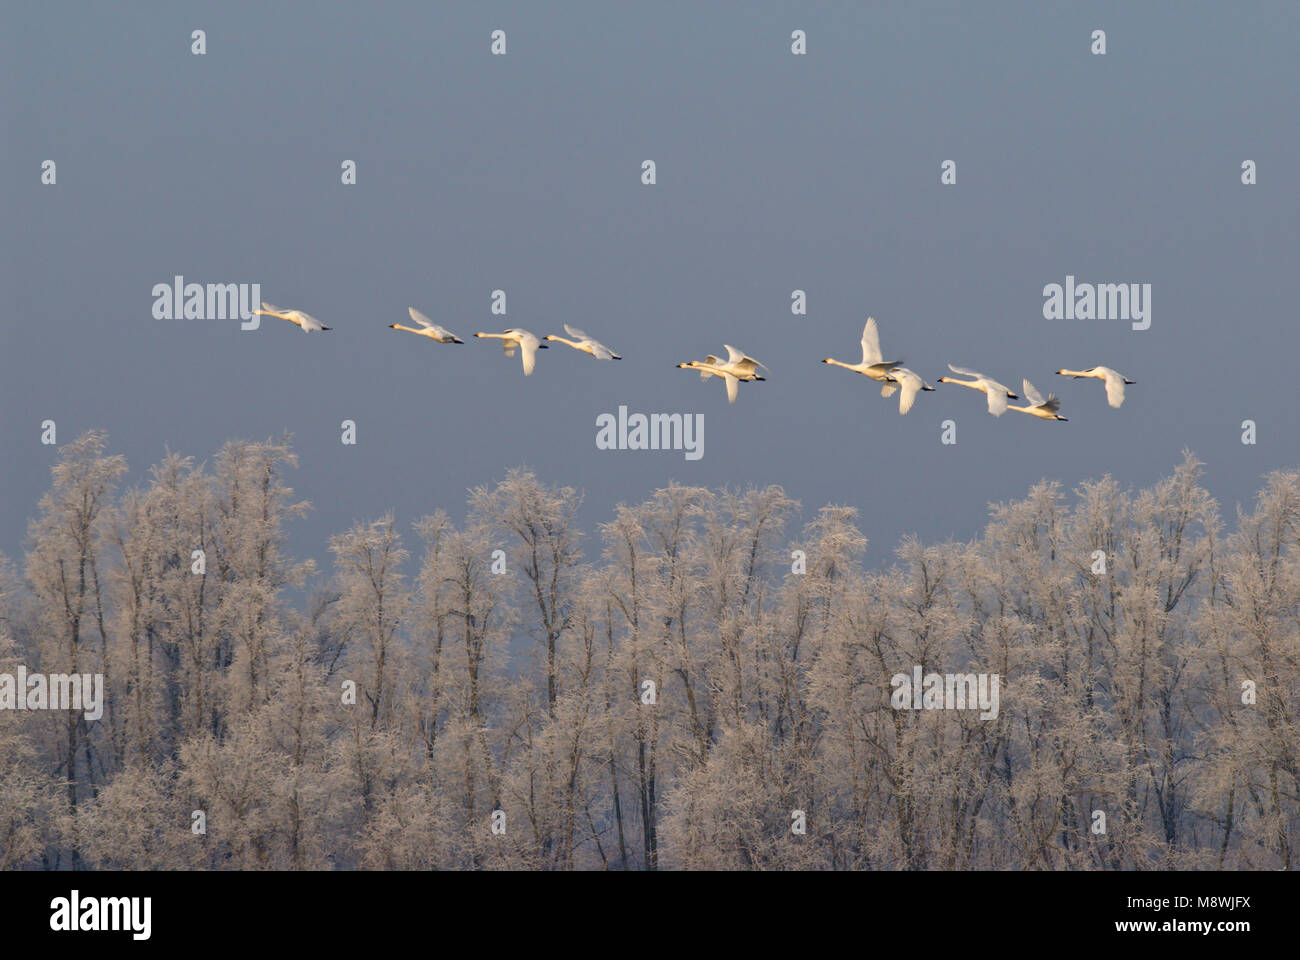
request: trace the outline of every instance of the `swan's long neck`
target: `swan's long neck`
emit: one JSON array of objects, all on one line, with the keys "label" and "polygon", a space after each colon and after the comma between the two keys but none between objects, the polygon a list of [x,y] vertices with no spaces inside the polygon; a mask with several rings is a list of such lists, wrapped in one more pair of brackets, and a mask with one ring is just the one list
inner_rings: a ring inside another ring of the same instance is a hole
[{"label": "swan's long neck", "polygon": [[978,381],[969,381],[956,379],[947,377],[943,377],[941,382],[965,386],[985,393],[985,387]]},{"label": "swan's long neck", "polygon": [[854,365],[831,358],[827,358],[825,362],[829,364],[836,365],[846,369],[857,371],[859,365]]},{"label": "swan's long neck", "polygon": [[1099,375],[1090,371],[1078,371],[1066,369],[1063,369],[1058,372],[1062,375],[1077,377],[1097,377]]},{"label": "swan's long neck", "polygon": [[393,329],[415,333],[424,333],[425,331],[399,324],[393,324]]},{"label": "swan's long neck", "polygon": [[555,335],[551,335],[548,339],[568,345],[575,349],[583,349],[579,342],[574,341]]}]

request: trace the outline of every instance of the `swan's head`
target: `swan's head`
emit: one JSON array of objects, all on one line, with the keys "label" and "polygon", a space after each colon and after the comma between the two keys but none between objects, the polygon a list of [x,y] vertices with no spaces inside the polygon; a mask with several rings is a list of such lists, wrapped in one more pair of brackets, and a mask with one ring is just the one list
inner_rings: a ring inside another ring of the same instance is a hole
[{"label": "swan's head", "polygon": [[694,366],[695,362],[691,361],[692,362],[682,362],[677,365],[678,368],[690,368]]},{"label": "swan's head", "polygon": [[543,340],[549,341],[557,339],[554,335],[549,335],[549,334],[544,336]]},{"label": "swan's head", "polygon": [[1057,369],[1056,374],[1061,375],[1062,375],[1066,372],[1063,370],[1058,370]]},{"label": "swan's head", "polygon": [[389,324],[388,327],[392,329],[397,329],[398,325],[394,323],[395,324]]},{"label": "swan's head", "polygon": [[832,358],[826,358],[821,361],[821,362],[826,363],[830,363],[832,362]]}]

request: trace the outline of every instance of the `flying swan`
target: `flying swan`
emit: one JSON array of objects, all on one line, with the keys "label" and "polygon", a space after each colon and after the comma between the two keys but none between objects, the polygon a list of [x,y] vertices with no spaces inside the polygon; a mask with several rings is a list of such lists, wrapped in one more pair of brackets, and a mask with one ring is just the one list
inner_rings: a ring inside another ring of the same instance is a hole
[{"label": "flying swan", "polygon": [[1042,419],[1064,421],[1068,419],[1057,413],[1060,401],[1056,396],[1050,395],[1045,400],[1029,380],[1023,379],[1022,384],[1025,396],[1029,402],[1029,406],[1009,406],[1008,409],[1019,411]]},{"label": "flying swan", "polygon": [[408,312],[411,318],[420,327],[410,327],[395,323],[388,325],[392,329],[404,331],[428,337],[440,343],[452,343],[461,344],[465,342],[445,328],[431,321],[423,314],[413,307],[408,307]]},{"label": "flying swan", "polygon": [[948,364],[950,370],[962,376],[975,378],[971,381],[954,379],[949,377],[942,377],[936,382],[957,384],[984,392],[988,400],[988,412],[998,418],[1006,411],[1008,399],[1019,399],[1019,397],[1002,384],[975,371]]},{"label": "flying swan", "polygon": [[1077,371],[1065,369],[1058,370],[1056,374],[1069,376],[1076,378],[1096,378],[1104,381],[1109,405],[1114,408],[1120,408],[1125,400],[1125,384],[1133,384],[1137,381],[1129,380],[1113,369],[1103,366],[1095,366],[1086,370]]},{"label": "flying swan", "polygon": [[544,339],[548,341],[555,341],[563,343],[577,350],[589,354],[598,359],[605,360],[612,359],[617,360],[622,358],[607,347],[584,332],[567,324],[563,325],[566,332],[575,339],[571,340],[555,335],[547,335]]},{"label": "flying swan", "polygon": [[831,358],[826,358],[822,362],[857,372],[883,384],[881,396],[888,398],[898,387],[890,373],[904,361],[884,361],[879,344],[878,328],[875,319],[869,317],[865,323],[861,340],[863,359],[859,364],[851,364]]},{"label": "flying swan", "polygon": [[547,349],[548,345],[539,341],[537,337],[530,332],[520,328],[510,328],[502,333],[497,334],[478,332],[475,337],[484,338],[496,338],[502,340],[504,352],[507,357],[512,357],[517,349],[521,350],[522,365],[525,376],[531,375],[535,367],[536,353],[537,349]]},{"label": "flying swan", "polygon": [[728,360],[724,364],[718,357],[709,354],[704,361],[691,361],[677,364],[679,368],[698,370],[703,380],[712,376],[722,377],[725,381],[729,403],[734,403],[738,392],[738,382],[743,381],[763,381],[767,378],[757,374],[757,367],[767,369],[765,365],[732,346],[723,344],[728,353]]},{"label": "flying swan", "polygon": [[309,314],[299,310],[285,310],[265,302],[261,302],[261,309],[254,310],[252,314],[271,316],[286,320],[300,327],[305,333],[330,330],[332,328],[322,324]]}]

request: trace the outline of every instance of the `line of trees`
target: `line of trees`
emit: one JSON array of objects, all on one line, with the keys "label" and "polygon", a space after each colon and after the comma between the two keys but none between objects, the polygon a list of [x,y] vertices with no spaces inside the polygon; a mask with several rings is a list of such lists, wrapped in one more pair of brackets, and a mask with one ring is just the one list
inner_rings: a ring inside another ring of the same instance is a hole
[{"label": "line of trees", "polygon": [[[970,543],[901,543],[891,568],[869,572],[854,508],[828,505],[800,530],[787,530],[799,508],[779,487],[737,490],[671,485],[617,511],[587,539],[575,524],[581,494],[520,471],[471,492],[463,525],[440,510],[403,529],[391,513],[333,536],[326,569],[288,556],[285,528],[308,508],[285,482],[296,461],[288,441],[228,442],[209,464],[170,454],[135,488],[99,432],[62,446],[20,564],[0,558],[0,671],[104,673],[106,709],[95,723],[72,711],[0,711],[0,868],[253,869],[1104,869],[1295,868],[1300,840],[1300,470],[1274,473],[1228,534],[1190,456],[1153,488],[1128,492],[1107,476],[1066,495],[1055,482],[1035,485],[1024,500],[994,506],[983,534]],[[923,670],[1000,674],[1000,712],[891,709],[891,676]]]}]

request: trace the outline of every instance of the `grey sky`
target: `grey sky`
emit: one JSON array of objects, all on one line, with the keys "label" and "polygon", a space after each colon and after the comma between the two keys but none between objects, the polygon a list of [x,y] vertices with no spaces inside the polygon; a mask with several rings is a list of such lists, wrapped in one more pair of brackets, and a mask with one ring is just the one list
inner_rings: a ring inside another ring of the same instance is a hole
[{"label": "grey sky", "polygon": [[[7,5],[1,34],[5,318],[0,333],[0,551],[17,557],[56,453],[38,443],[41,420],[56,419],[61,442],[102,427],[139,480],[166,448],[208,458],[224,440],[293,434],[301,465],[290,481],[317,509],[293,529],[294,552],[327,561],[327,536],[393,507],[404,524],[440,506],[462,515],[465,489],[526,463],[544,479],[585,489],[584,529],[667,482],[782,484],[809,515],[827,501],[858,505],[871,566],[889,558],[900,534],[968,538],[982,526],[988,501],[1017,498],[1044,476],[1073,485],[1106,472],[1134,486],[1167,474],[1187,446],[1207,462],[1206,483],[1230,514],[1268,470],[1295,464],[1298,98],[1300,6],[1282,3],[1219,4],[881,4],[413,4]],[[870,381],[818,363],[826,355],[854,362],[866,315],[878,318],[885,351],[933,382],[951,362],[1062,395],[1063,425],[1010,413],[995,421],[974,392],[940,385],[903,418]],[[261,282],[264,300],[308,311],[335,330],[307,336],[275,318],[248,334],[234,321],[154,320],[150,288],[179,274],[194,282]],[[705,457],[690,463],[678,452],[599,452],[594,418],[623,404],[632,411],[705,413]],[[1153,326],[1139,333],[1121,320],[1044,321],[1042,288],[1070,273],[1081,281],[1152,283]],[[533,377],[473,332],[519,325],[543,336],[567,322],[587,330],[627,358],[604,364],[560,346],[541,354]],[[728,342],[771,367],[729,407],[721,384],[674,368]],[[1136,380],[1121,411],[1107,408],[1101,383],[1060,379],[1054,369],[1109,364]],[[411,304],[471,342],[445,347],[387,329]],[[507,318],[488,314],[493,288],[509,294]],[[809,316],[790,316],[790,292],[808,291]],[[492,29],[507,30],[508,55],[488,55]],[[342,419],[358,422],[358,446],[339,444]],[[1089,55],[1092,29],[1107,31],[1107,56]],[[940,162],[957,161],[957,186],[939,185]],[[807,31],[809,55],[790,54],[792,29]],[[958,444],[940,445],[941,420],[957,421]],[[1258,421],[1258,445],[1240,444],[1244,418]],[[207,55],[190,54],[192,29],[207,30]],[[358,185],[339,184],[345,159],[358,161]],[[657,161],[658,185],[640,184],[642,160]],[[1258,163],[1258,186],[1240,184],[1244,159]],[[44,159],[57,161],[57,186],[40,185]]]}]

